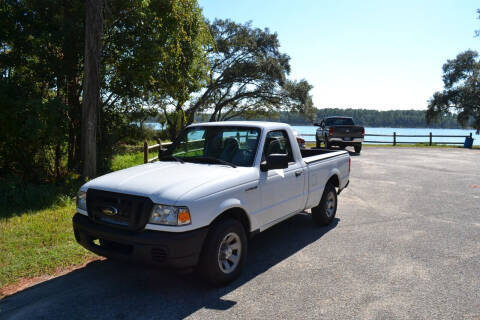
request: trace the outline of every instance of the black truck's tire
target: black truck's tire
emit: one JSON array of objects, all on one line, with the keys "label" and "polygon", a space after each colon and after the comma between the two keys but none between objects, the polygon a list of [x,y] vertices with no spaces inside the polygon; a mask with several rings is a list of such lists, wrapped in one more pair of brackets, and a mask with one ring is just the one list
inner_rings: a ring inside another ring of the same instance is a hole
[{"label": "black truck's tire", "polygon": [[317,149],[321,148],[321,143],[319,139],[318,138],[317,136],[316,138],[316,147]]},{"label": "black truck's tire", "polygon": [[325,135],[324,140],[325,148],[328,149],[330,149],[331,145],[331,144],[328,143],[328,140],[326,136]]},{"label": "black truck's tire", "polygon": [[360,153],[362,148],[362,144],[356,144],[358,145],[354,145],[354,149],[356,153]]},{"label": "black truck's tire", "polygon": [[311,209],[313,219],[316,224],[320,226],[326,226],[330,224],[333,220],[335,216],[337,208],[337,193],[334,185],[328,182],[325,188],[321,199],[319,204],[315,207]]},{"label": "black truck's tire", "polygon": [[[240,274],[246,260],[247,250],[247,239],[244,227],[238,220],[232,219],[227,219],[213,225],[205,242],[201,255],[198,267],[198,270],[203,279],[215,286],[223,286],[235,280]],[[230,270],[225,267],[231,267]]]}]

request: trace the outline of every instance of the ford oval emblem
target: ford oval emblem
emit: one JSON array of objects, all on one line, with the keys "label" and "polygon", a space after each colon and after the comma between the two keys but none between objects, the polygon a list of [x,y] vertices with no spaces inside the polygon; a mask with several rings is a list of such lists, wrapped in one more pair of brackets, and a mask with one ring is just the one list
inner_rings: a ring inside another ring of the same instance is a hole
[{"label": "ford oval emblem", "polygon": [[118,209],[114,207],[105,207],[101,209],[102,213],[109,216],[113,216],[118,214]]}]

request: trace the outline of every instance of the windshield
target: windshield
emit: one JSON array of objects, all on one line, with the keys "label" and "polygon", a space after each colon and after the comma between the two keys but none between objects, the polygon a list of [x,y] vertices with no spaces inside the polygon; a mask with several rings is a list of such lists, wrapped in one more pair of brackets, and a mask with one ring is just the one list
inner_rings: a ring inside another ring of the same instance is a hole
[{"label": "windshield", "polygon": [[354,125],[354,123],[352,119],[350,118],[344,118],[338,117],[340,118],[328,118],[325,120],[326,126],[333,126],[350,125]]},{"label": "windshield", "polygon": [[237,166],[252,166],[256,152],[260,133],[260,128],[227,126],[196,126],[185,129],[171,146],[169,150],[168,154],[183,161],[194,162],[209,160],[210,162],[227,163]]}]

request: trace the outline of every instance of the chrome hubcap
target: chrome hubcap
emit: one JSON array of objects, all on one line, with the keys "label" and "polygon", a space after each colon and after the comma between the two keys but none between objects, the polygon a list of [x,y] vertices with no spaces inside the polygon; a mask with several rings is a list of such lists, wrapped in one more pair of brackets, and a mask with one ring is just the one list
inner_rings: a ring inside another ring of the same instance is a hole
[{"label": "chrome hubcap", "polygon": [[218,255],[218,263],[221,270],[225,273],[230,273],[234,271],[238,265],[240,261],[241,251],[241,244],[240,237],[235,233],[231,232],[226,235],[223,239],[220,245]]},{"label": "chrome hubcap", "polygon": [[334,192],[329,192],[327,196],[326,207],[326,213],[329,218],[332,217],[335,212],[335,197],[333,193]]}]

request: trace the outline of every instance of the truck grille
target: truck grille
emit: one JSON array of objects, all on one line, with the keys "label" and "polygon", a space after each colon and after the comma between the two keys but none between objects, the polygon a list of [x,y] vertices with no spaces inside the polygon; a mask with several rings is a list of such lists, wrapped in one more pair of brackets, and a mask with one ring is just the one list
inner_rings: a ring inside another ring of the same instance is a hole
[{"label": "truck grille", "polygon": [[87,209],[89,218],[95,222],[133,231],[138,231],[144,228],[149,219],[153,203],[149,198],[93,189],[87,189]]}]

